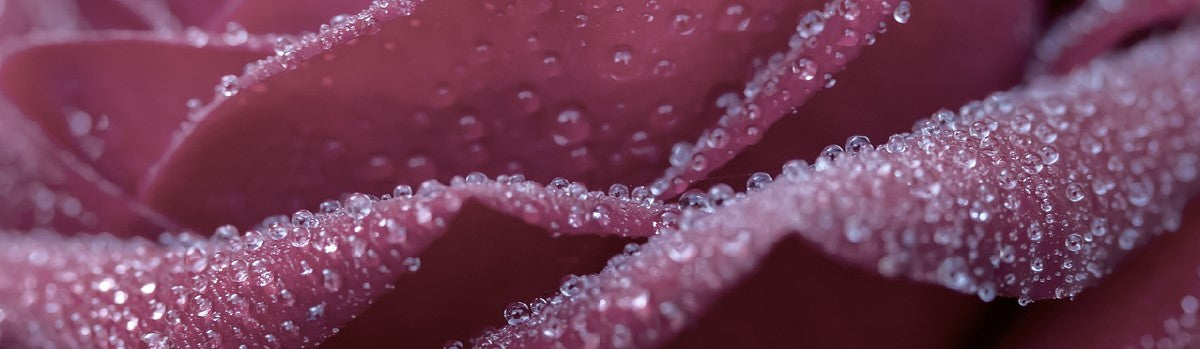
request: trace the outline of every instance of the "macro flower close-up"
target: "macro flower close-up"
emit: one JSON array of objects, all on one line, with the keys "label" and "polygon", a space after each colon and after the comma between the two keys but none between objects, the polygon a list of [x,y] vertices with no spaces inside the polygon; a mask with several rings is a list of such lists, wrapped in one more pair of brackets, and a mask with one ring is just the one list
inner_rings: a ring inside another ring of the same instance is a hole
[{"label": "macro flower close-up", "polygon": [[1200,348],[1200,207],[1191,202],[1200,185],[1200,0],[0,0],[0,348],[776,348]]}]

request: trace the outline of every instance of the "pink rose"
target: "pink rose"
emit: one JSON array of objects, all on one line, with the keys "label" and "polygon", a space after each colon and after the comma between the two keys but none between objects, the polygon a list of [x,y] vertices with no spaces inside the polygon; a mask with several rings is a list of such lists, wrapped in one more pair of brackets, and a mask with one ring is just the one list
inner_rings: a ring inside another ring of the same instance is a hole
[{"label": "pink rose", "polygon": [[634,1],[372,1],[0,0],[0,266],[11,271],[0,274],[0,347],[361,347],[365,346],[600,347],[1195,347],[1200,291],[1197,209],[1184,207],[1196,189],[1200,155],[1200,28],[1187,22],[1200,3],[1189,0],[1042,2],[1027,0]]}]

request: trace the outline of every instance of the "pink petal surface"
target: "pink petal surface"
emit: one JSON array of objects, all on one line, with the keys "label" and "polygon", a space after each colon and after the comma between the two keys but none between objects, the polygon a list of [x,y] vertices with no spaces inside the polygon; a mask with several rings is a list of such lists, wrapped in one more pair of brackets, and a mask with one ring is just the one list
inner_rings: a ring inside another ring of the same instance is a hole
[{"label": "pink petal surface", "polygon": [[691,323],[724,292],[747,276],[785,233],[792,230],[841,259],[882,274],[932,282],[991,301],[996,295],[1020,297],[1023,304],[1033,299],[1070,297],[1110,272],[1117,260],[1158,233],[1179,228],[1183,203],[1195,190],[1199,108],[1196,104],[1200,29],[1190,28],[1169,39],[1144,43],[1129,55],[1094,63],[1087,69],[1060,79],[1041,79],[1010,93],[999,94],[969,105],[962,114],[939,113],[912,134],[899,135],[878,149],[818,160],[815,172],[796,165],[780,180],[738,202],[719,208],[710,215],[684,213],[679,232],[655,236],[637,253],[616,258],[606,270],[586,278],[579,294],[552,297],[551,306],[483,338],[484,344],[598,346],[650,346],[663,343]]},{"label": "pink petal surface", "polygon": [[0,228],[21,230],[44,229],[70,234],[81,231],[111,231],[121,234],[135,235],[175,227],[173,223],[125,195],[117,186],[106,180],[74,155],[60,150],[31,122],[17,118],[10,105],[0,99],[0,192],[4,193],[0,199]]},{"label": "pink petal surface", "polygon": [[[761,141],[740,151],[733,160],[710,174],[709,179],[728,180],[736,187],[744,183],[748,175],[757,171],[776,171],[782,163],[797,157],[808,157],[830,144],[843,144],[847,136],[857,134],[879,139],[910,129],[914,122],[941,108],[955,107],[993,92],[1010,88],[1022,78],[1027,59],[1040,31],[1037,22],[1041,4],[1034,1],[974,1],[967,3],[952,0],[914,2],[911,18],[905,25],[890,25],[884,34],[843,72],[836,75],[836,86],[815,94],[795,110],[765,130]],[[708,179],[693,186],[709,184]]]},{"label": "pink petal surface", "polygon": [[822,11],[814,10],[802,16],[789,42],[789,50],[771,55],[765,67],[761,67],[745,85],[740,93],[722,95],[725,100],[725,112],[714,126],[705,130],[695,143],[678,143],[674,145],[668,158],[671,166],[651,187],[657,196],[673,197],[686,190],[688,186],[731,159],[745,147],[759,141],[766,129],[822,87],[832,87],[837,81],[831,76],[842,69],[847,60],[856,58],[861,47],[874,42],[877,34],[884,32],[891,17],[906,23],[911,10],[908,2],[872,1],[827,2]]},{"label": "pink petal surface", "polygon": [[[315,25],[329,22],[333,16],[344,14],[352,14],[367,7],[371,1],[367,0],[343,0],[335,1],[313,0],[292,0],[287,4],[283,6],[277,1],[267,0],[240,0],[236,6],[232,8],[226,18],[244,26],[247,30],[258,33],[266,33],[297,34],[307,31],[316,31]],[[191,3],[188,1],[182,0],[177,3]],[[220,26],[225,23],[213,23]]]},{"label": "pink petal surface", "polygon": [[1115,48],[1124,40],[1131,39],[1128,35],[1154,24],[1164,24],[1168,22],[1177,21],[1191,14],[1195,14],[1200,6],[1200,1],[1187,0],[1119,1],[1091,0],[1083,3],[1080,8],[1059,21],[1038,45],[1034,62],[1030,70],[1030,74],[1060,74],[1082,65],[1094,58]]},{"label": "pink petal surface", "polygon": [[[387,291],[400,274],[420,269],[419,256],[452,225],[449,220],[462,208],[467,194],[505,193],[508,213],[532,223],[552,227],[563,221],[562,232],[569,233],[599,229],[631,236],[646,235],[666,207],[641,200],[574,191],[582,187],[575,185],[545,187],[508,178],[501,184],[472,176],[469,182],[458,181],[448,187],[429,182],[414,197],[401,191],[399,198],[377,201],[359,193],[346,198],[344,207],[315,215],[301,211],[291,217],[292,223],[278,222],[240,236],[233,227],[224,227],[209,239],[190,234],[166,235],[158,245],[141,239],[122,240],[103,235],[66,238],[51,234],[0,234],[0,265],[25,272],[0,275],[0,319],[0,329],[5,341],[20,346],[51,342],[75,345],[98,343],[157,346],[168,341],[173,345],[210,347],[239,343],[292,347],[317,345]],[[414,289],[425,293],[438,291],[419,285],[462,274],[452,259],[432,281],[416,281]],[[553,254],[553,244],[544,253],[572,258],[603,251],[603,243]],[[585,207],[591,211],[583,217],[575,213]],[[607,207],[607,213],[597,215],[595,207]],[[466,238],[476,244],[486,241]],[[571,223],[577,217],[586,221]]]},{"label": "pink petal surface", "polygon": [[1200,296],[1200,262],[1196,258],[1195,248],[1200,242],[1200,222],[1197,207],[1193,202],[1185,212],[1185,220],[1179,232],[1161,237],[1137,252],[1121,265],[1097,287],[1084,293],[1072,301],[1057,301],[1036,304],[1018,317],[1014,327],[999,347],[1010,348],[1024,348],[1074,346],[1078,347],[1173,348],[1195,347],[1199,332],[1196,321],[1198,300]]},{"label": "pink petal surface", "polygon": [[[657,3],[646,9],[559,3],[554,9],[535,4],[493,9],[476,5],[445,2],[423,3],[411,17],[390,20],[397,15],[373,6],[362,14],[372,16],[308,38],[294,51],[270,58],[229,86],[230,98],[217,98],[191,133],[185,134],[156,167],[156,176],[140,192],[150,204],[192,225],[209,226],[230,220],[237,222],[306,205],[347,190],[378,191],[397,182],[410,183],[476,170],[487,173],[524,172],[541,181],[555,173],[602,186],[618,180],[647,183],[676,140],[692,137],[720,112],[711,101],[724,92],[734,91],[755,68],[751,58],[765,56],[787,45],[797,13],[821,7],[811,4],[766,1],[742,5],[706,3]],[[853,22],[838,14],[813,41],[824,60],[816,72],[835,71],[865,40],[835,41],[847,23],[864,34],[879,27],[883,6],[867,3]],[[381,32],[337,45],[333,44],[377,29]],[[768,78],[782,67],[777,59],[766,69]],[[789,99],[781,99],[771,108],[782,108]],[[493,35],[498,32],[522,34],[515,37]],[[182,200],[203,194],[204,200]],[[806,87],[820,82],[797,81]],[[610,28],[628,28],[614,35]]]},{"label": "pink petal surface", "polygon": [[211,95],[211,81],[225,72],[239,68],[264,52],[247,39],[235,46],[216,40],[201,50],[182,37],[135,32],[105,32],[92,34],[28,38],[7,47],[0,70],[0,89],[28,118],[37,122],[62,148],[72,150],[77,157],[87,160],[102,175],[128,193],[133,192],[151,164],[160,157],[174,135],[188,126],[188,100]]}]

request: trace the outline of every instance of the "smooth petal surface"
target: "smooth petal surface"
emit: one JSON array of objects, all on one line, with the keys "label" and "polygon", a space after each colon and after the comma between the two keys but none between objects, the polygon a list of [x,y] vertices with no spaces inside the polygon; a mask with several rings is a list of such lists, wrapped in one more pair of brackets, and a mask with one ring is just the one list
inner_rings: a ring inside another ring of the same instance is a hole
[{"label": "smooth petal surface", "polygon": [[1169,24],[1195,14],[1200,6],[1200,1],[1188,0],[1117,1],[1091,0],[1085,2],[1076,10],[1058,22],[1038,45],[1030,74],[1062,74],[1116,48],[1123,40],[1138,39],[1129,37],[1140,29],[1145,29],[1155,24]]},{"label": "smooth petal surface", "polygon": [[262,54],[261,44],[245,39],[232,45],[216,39],[202,50],[181,36],[159,36],[137,32],[105,32],[93,34],[60,36],[55,38],[30,38],[6,48],[0,71],[0,90],[30,119],[34,121],[63,148],[88,161],[102,175],[128,193],[133,192],[151,164],[160,157],[174,135],[189,127],[188,100],[211,95],[211,81],[232,70],[236,70]]},{"label": "smooth petal surface", "polygon": [[[345,14],[353,14],[367,7],[371,1],[367,0],[343,0],[335,1],[313,0],[292,0],[284,6],[273,0],[240,0],[238,4],[232,9],[226,18],[243,26],[248,30],[257,33],[299,34],[306,31],[316,31],[316,25],[329,22],[333,16]],[[177,3],[191,3],[190,1],[182,0]],[[213,23],[219,25],[225,23]]]},{"label": "smooth petal surface", "polygon": [[1166,39],[1142,44],[1127,56],[1093,63],[1089,68],[1060,79],[1042,79],[1011,93],[999,94],[969,105],[962,115],[939,113],[912,134],[900,135],[877,149],[819,159],[813,172],[796,166],[784,178],[707,216],[684,213],[679,232],[653,237],[639,252],[617,258],[608,269],[585,279],[586,288],[573,297],[557,296],[548,303],[555,305],[483,338],[484,343],[543,345],[556,342],[575,346],[660,344],[685,328],[725,291],[744,278],[781,237],[792,230],[839,258],[880,273],[932,282],[990,300],[999,295],[1034,299],[1072,296],[1109,272],[1117,260],[1161,231],[1178,229],[1183,203],[1195,190],[1199,106],[1193,103],[1200,90],[1196,83],[1200,29],[1191,28]]},{"label": "smooth petal surface", "polygon": [[173,223],[125,195],[117,186],[104,179],[84,162],[71,154],[60,150],[33,123],[19,118],[11,106],[0,100],[0,192],[4,193],[0,198],[0,229],[11,229],[27,231],[33,229],[48,229],[67,234],[83,231],[111,231],[121,234],[135,235],[140,233],[155,232],[175,227]]}]

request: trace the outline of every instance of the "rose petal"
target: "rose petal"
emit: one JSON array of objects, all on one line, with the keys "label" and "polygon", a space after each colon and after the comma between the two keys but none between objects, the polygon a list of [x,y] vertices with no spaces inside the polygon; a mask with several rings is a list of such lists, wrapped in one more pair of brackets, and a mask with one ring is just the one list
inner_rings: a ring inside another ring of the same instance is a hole
[{"label": "rose petal", "polygon": [[1127,35],[1152,24],[1179,20],[1190,14],[1195,14],[1200,5],[1200,1],[1188,0],[1162,0],[1125,2],[1119,1],[1089,0],[1058,22],[1037,46],[1034,62],[1030,70],[1030,75],[1047,74],[1061,74],[1082,65],[1096,57],[1113,49],[1123,40],[1128,39]]},{"label": "rose petal", "polygon": [[[418,256],[443,235],[450,219],[460,210],[468,194],[483,198],[489,193],[504,193],[506,209],[521,211],[520,218],[546,226],[566,220],[562,231],[569,233],[607,227],[607,232],[642,236],[664,207],[642,201],[592,194],[582,197],[558,186],[544,187],[528,182],[498,183],[474,179],[447,187],[428,182],[414,197],[401,193],[400,198],[377,201],[359,193],[346,198],[343,208],[320,214],[298,212],[289,223],[277,222],[241,236],[225,227],[208,241],[191,234],[167,235],[160,245],[139,239],[121,240],[102,235],[65,238],[51,234],[22,235],[7,231],[0,235],[0,266],[24,271],[0,275],[0,332],[20,346],[51,342],[77,346],[103,342],[156,346],[169,340],[172,345],[205,346],[235,343],[288,346],[312,346],[327,338],[386,291],[400,274],[421,268]],[[583,224],[570,223],[579,207],[611,207],[605,220],[594,214]]]},{"label": "rose petal", "polygon": [[724,294],[690,326],[671,340],[666,347],[682,348],[783,347],[829,347],[860,348],[883,347],[950,348],[963,345],[983,323],[984,304],[969,296],[958,294],[937,286],[880,278],[877,274],[834,261],[798,237],[790,237],[777,243],[756,271]]},{"label": "rose petal", "polygon": [[247,43],[232,47],[216,40],[205,49],[196,48],[184,38],[128,32],[106,32],[94,34],[31,38],[9,47],[0,66],[0,90],[29,118],[37,122],[54,141],[93,165],[101,175],[118,185],[124,192],[132,192],[154,160],[162,154],[173,134],[188,126],[188,100],[211,95],[209,83],[215,78],[250,61],[263,52]]},{"label": "rose petal", "polygon": [[[352,14],[370,5],[371,0],[343,0],[335,1],[313,0],[292,0],[285,6],[281,6],[278,2],[270,0],[243,0],[229,13],[228,20],[236,22],[244,26],[249,31],[259,33],[280,33],[297,34],[307,31],[314,31],[317,24],[329,22],[332,17],[342,14]],[[183,0],[178,3],[192,3],[189,1]]]},{"label": "rose petal", "polygon": [[842,69],[847,61],[857,57],[860,49],[875,40],[874,35],[884,31],[891,17],[904,23],[908,20],[910,5],[906,2],[876,1],[829,1],[823,11],[814,10],[802,16],[790,39],[788,51],[773,54],[765,67],[760,67],[751,80],[747,83],[740,94],[728,94],[726,111],[717,124],[704,131],[695,143],[678,143],[672,148],[669,159],[672,166],[652,185],[656,195],[672,197],[687,189],[691,183],[700,179],[732,158],[744,148],[761,140],[763,132],[777,120],[787,114],[822,86],[831,87],[837,82],[831,75]]},{"label": "rose petal", "polygon": [[0,194],[0,229],[49,229],[69,234],[81,231],[113,231],[123,234],[135,234],[160,231],[175,227],[174,223],[158,215],[130,198],[84,163],[71,154],[61,151],[29,121],[20,119],[7,102],[0,98]]},{"label": "rose petal", "polygon": [[[410,183],[476,170],[490,173],[524,172],[541,181],[556,173],[590,183],[641,182],[652,178],[672,142],[695,135],[718,111],[706,105],[717,95],[733,88],[753,67],[749,62],[786,44],[795,14],[816,6],[783,1],[765,1],[741,5],[694,2],[648,5],[652,8],[593,9],[585,4],[557,3],[558,9],[537,1],[493,9],[465,3],[437,2],[423,4],[412,18],[391,19],[409,10],[410,2],[391,2],[385,9],[375,5],[338,27],[306,39],[292,50],[266,60],[225,87],[229,98],[218,98],[194,130],[184,135],[157,166],[157,176],[140,192],[150,204],[194,226],[209,226],[225,221],[244,222],[263,215],[309,205],[322,198],[350,190],[378,191],[397,182]],[[841,34],[840,13],[818,41],[838,52],[862,46],[862,40],[832,42]],[[877,29],[882,6],[864,4],[853,28],[862,31]],[[849,56],[823,63],[818,72],[837,68]],[[643,9],[659,20],[646,23]],[[619,35],[612,35],[612,28],[623,28]],[[515,37],[492,33],[519,33]],[[799,81],[799,87],[817,82]]]},{"label": "rose petal", "polygon": [[[940,113],[911,135],[899,135],[879,150],[818,160],[815,172],[797,168],[765,189],[707,215],[684,215],[679,232],[652,237],[639,253],[616,258],[606,270],[585,279],[585,289],[573,297],[555,296],[547,310],[484,337],[484,344],[593,346],[626,344],[645,347],[660,344],[682,331],[733,285],[740,283],[787,231],[795,231],[836,257],[881,273],[935,283],[990,300],[998,295],[1022,297],[1022,303],[1035,298],[1070,297],[1110,272],[1116,261],[1163,230],[1177,229],[1183,202],[1195,192],[1200,105],[1193,103],[1199,95],[1200,28],[1190,28],[1171,37],[1142,44],[1129,55],[1094,63],[1087,69],[1059,79],[1041,79],[1014,92],[996,95],[980,103],[969,104],[964,115]],[[1018,120],[1028,115],[1030,127]],[[1098,143],[1106,152],[1093,151]]]},{"label": "rose petal", "polygon": [[966,7],[958,0],[926,1],[912,3],[912,18],[904,25],[890,25],[884,34],[843,72],[836,75],[836,87],[820,92],[765,130],[761,141],[738,152],[735,158],[692,187],[703,186],[711,179],[721,179],[737,188],[743,184],[749,174],[759,171],[776,172],[780,164],[797,157],[810,157],[829,144],[843,144],[850,135],[862,135],[881,140],[895,133],[909,130],[914,122],[941,108],[957,106],[984,97],[989,93],[1010,88],[1021,79],[1031,49],[1040,31],[1036,25],[1039,1],[977,1]]},{"label": "rose petal", "polygon": [[1200,295],[1200,281],[1195,251],[1200,235],[1197,206],[1193,203],[1185,212],[1183,225],[1178,233],[1165,235],[1133,254],[1095,288],[1070,301],[1056,301],[1033,305],[1027,312],[1022,312],[999,347],[1004,348],[1029,347],[1035,341],[1037,346],[1177,347],[1193,346],[1198,333],[1196,322],[1197,299]]}]

